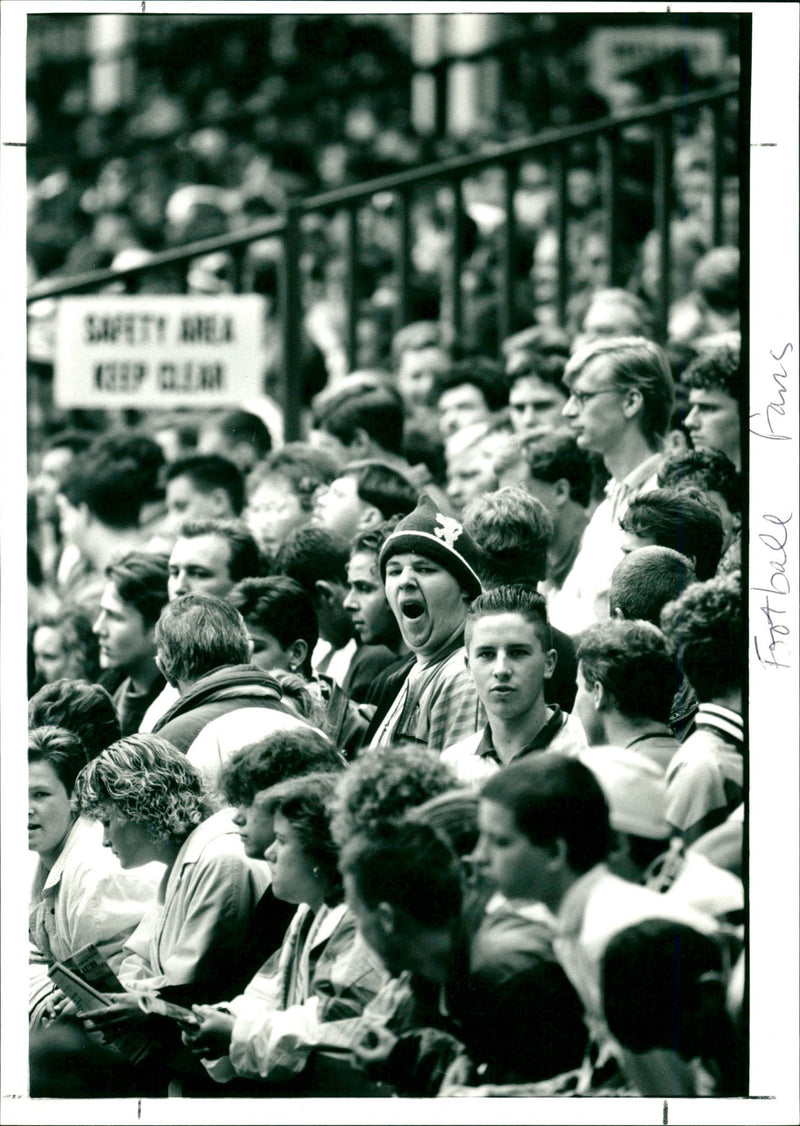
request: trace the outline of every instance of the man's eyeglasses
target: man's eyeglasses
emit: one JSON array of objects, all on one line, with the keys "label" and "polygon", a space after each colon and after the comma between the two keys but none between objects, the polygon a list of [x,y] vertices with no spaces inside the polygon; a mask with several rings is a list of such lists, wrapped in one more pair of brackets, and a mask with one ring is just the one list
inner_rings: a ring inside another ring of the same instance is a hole
[{"label": "man's eyeglasses", "polygon": [[620,388],[604,388],[594,391],[570,391],[568,401],[573,400],[581,410],[586,404],[586,403],[595,397],[605,393],[620,393]]}]

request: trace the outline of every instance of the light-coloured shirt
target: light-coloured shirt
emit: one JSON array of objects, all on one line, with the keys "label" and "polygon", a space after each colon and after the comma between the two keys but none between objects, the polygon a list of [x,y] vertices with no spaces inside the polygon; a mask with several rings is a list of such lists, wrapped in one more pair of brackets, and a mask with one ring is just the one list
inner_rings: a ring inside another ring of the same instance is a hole
[{"label": "light-coloured shirt", "polygon": [[644,461],[621,481],[609,480],[605,498],[598,506],[584,532],[576,559],[560,590],[554,592],[548,600],[548,616],[553,626],[574,637],[593,624],[609,617],[609,593],[613,571],[623,557],[620,522],[632,501],[637,497],[658,488],[657,473],[662,461],[662,454],[656,453]]}]

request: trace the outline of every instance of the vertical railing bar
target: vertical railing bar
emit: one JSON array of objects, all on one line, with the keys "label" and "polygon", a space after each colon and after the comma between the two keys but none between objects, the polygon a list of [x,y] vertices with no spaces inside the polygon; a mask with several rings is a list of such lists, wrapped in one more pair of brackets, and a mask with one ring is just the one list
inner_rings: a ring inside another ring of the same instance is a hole
[{"label": "vertical railing bar", "polygon": [[245,260],[249,245],[245,245],[230,248],[230,252],[233,262],[233,285],[234,293],[239,294],[243,293],[244,269]]},{"label": "vertical railing bar", "polygon": [[399,293],[395,314],[395,332],[410,321],[410,289],[411,277],[410,260],[411,238],[411,205],[410,192],[403,191],[397,194],[397,198],[399,229],[397,271]]},{"label": "vertical railing bar", "polygon": [[453,237],[451,286],[452,294],[451,321],[454,341],[458,342],[462,332],[463,325],[462,280],[464,238],[465,234],[463,191],[462,181],[458,179],[453,182],[453,220],[452,227]]},{"label": "vertical railing bar", "polygon": [[618,155],[616,131],[612,129],[601,136],[602,166],[602,191],[605,208],[605,224],[609,266],[608,275],[608,284],[613,287],[622,283],[619,274],[619,213],[618,190]]},{"label": "vertical railing bar", "polygon": [[282,283],[283,371],[284,434],[287,441],[299,440],[302,436],[301,426],[300,348],[302,325],[302,289],[300,263],[301,245],[300,206],[295,203],[289,203],[286,210],[286,223],[283,239]]},{"label": "vertical railing bar", "polygon": [[503,340],[514,332],[514,318],[515,266],[514,255],[516,243],[516,231],[515,198],[518,180],[518,164],[512,163],[504,167],[505,209],[505,219],[502,250],[502,280],[500,300],[498,341],[498,355]]},{"label": "vertical railing bar", "polygon": [[358,209],[354,206],[348,209],[347,220],[346,276],[345,280],[346,292],[346,339],[345,344],[349,370],[353,371],[356,367],[357,359],[358,292],[357,288],[358,252]]},{"label": "vertical railing bar", "polygon": [[568,234],[567,165],[567,148],[562,145],[555,149],[554,171],[556,184],[556,223],[557,245],[557,300],[558,322],[560,326],[565,327],[569,284]]},{"label": "vertical railing bar", "polygon": [[449,71],[447,63],[443,60],[436,63],[433,69],[435,88],[435,112],[434,125],[436,137],[441,139],[447,135],[448,109],[448,93]]},{"label": "vertical railing bar", "polygon": [[659,274],[656,310],[657,334],[661,343],[665,343],[668,336],[669,314],[671,296],[671,255],[670,232],[672,156],[672,119],[663,117],[656,125],[655,179],[654,194],[655,226],[659,239]]},{"label": "vertical railing bar", "polygon": [[711,201],[712,209],[711,214],[712,246],[720,246],[723,240],[722,207],[723,153],[723,138],[722,117],[725,106],[721,103],[716,103],[711,106],[712,122],[712,194]]}]

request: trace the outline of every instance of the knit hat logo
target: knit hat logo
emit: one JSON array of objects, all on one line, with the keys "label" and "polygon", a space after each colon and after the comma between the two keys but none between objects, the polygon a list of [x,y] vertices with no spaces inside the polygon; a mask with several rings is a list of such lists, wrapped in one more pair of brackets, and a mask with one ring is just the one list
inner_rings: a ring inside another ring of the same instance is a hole
[{"label": "knit hat logo", "polygon": [[455,543],[463,531],[463,526],[453,518],[437,512],[436,517],[437,524],[434,528],[434,535],[445,543],[448,548],[454,548]]},{"label": "knit hat logo", "polygon": [[481,554],[480,549],[468,532],[459,521],[438,511],[430,497],[424,494],[420,497],[417,507],[400,521],[384,543],[379,554],[379,565],[382,581],[386,580],[386,563],[391,556],[407,552],[415,553],[432,560],[453,575],[471,600],[482,592],[479,570]]}]

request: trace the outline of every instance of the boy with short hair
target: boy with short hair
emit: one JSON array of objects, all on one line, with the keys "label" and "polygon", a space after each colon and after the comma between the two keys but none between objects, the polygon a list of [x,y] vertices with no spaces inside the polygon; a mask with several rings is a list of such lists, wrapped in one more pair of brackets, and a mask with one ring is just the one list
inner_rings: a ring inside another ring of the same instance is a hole
[{"label": "boy with short hair", "polygon": [[470,608],[465,631],[466,662],[479,697],[487,712],[488,721],[484,729],[447,748],[441,757],[456,773],[462,783],[475,785],[512,761],[537,752],[554,751],[574,755],[587,747],[586,737],[579,719],[563,712],[558,705],[547,706],[544,696],[544,685],[555,669],[556,659],[543,596],[525,587],[511,585],[498,587],[480,596]]}]

